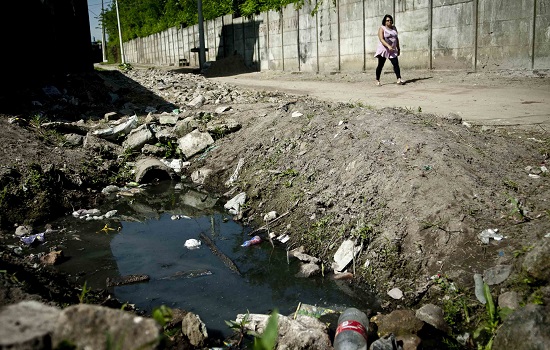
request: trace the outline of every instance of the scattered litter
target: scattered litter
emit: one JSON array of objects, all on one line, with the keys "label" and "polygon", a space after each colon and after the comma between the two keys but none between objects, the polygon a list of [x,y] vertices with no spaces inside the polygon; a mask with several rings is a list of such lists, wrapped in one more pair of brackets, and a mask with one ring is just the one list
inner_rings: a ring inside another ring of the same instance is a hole
[{"label": "scattered litter", "polygon": [[244,242],[244,243],[240,246],[245,247],[253,245],[258,244],[261,242],[261,238],[258,236],[254,236],[253,238]]},{"label": "scattered litter", "polygon": [[195,249],[199,249],[201,245],[201,243],[199,240],[195,239],[189,239],[185,242],[184,246],[189,249],[191,250]]},{"label": "scattered litter", "polygon": [[271,211],[264,215],[263,219],[266,223],[267,222],[274,220],[277,216],[277,212],[275,211]]},{"label": "scattered litter", "polygon": [[282,243],[284,243],[288,242],[290,238],[287,234],[283,234],[276,238],[276,239]]},{"label": "scattered litter", "polygon": [[292,117],[294,118],[303,116],[303,114],[299,112],[296,111],[292,113]]},{"label": "scattered litter", "polygon": [[110,218],[116,215],[117,214],[117,210],[110,210],[112,211],[107,211],[109,212],[105,213],[104,217],[105,215],[105,218]]},{"label": "scattered litter", "polygon": [[540,175],[534,174],[529,174],[528,176],[531,178],[537,179],[540,178]]},{"label": "scattered litter", "polygon": [[171,220],[190,219],[191,219],[191,217],[184,215],[172,215],[171,218]]},{"label": "scattered litter", "polygon": [[478,236],[483,243],[485,244],[489,244],[491,238],[497,241],[501,241],[505,237],[500,234],[497,233],[499,229],[486,229],[481,232]]},{"label": "scattered litter", "polygon": [[228,187],[230,186],[238,179],[239,173],[244,163],[244,158],[240,158],[236,167],[236,168],[230,178],[226,181],[225,185]]},{"label": "scattered litter", "polygon": [[29,245],[33,244],[36,241],[40,242],[44,242],[45,239],[44,238],[45,232],[41,232],[43,233],[40,233],[28,236],[24,236],[20,238],[21,241],[26,244]]},{"label": "scattered litter", "polygon": [[548,233],[543,237],[547,238],[550,238],[550,232]]}]

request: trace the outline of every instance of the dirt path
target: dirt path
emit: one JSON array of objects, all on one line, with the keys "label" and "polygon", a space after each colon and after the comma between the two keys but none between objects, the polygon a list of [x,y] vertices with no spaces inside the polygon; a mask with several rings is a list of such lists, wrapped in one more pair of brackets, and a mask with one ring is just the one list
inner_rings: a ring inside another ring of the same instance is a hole
[{"label": "dirt path", "polygon": [[402,86],[395,85],[392,71],[382,76],[382,87],[375,86],[372,77],[366,73],[348,74],[320,75],[304,73],[297,74],[278,72],[266,72],[248,73],[224,77],[210,78],[242,87],[279,91],[293,94],[306,95],[325,100],[358,103],[378,108],[387,107],[401,107],[441,115],[456,113],[462,117],[464,121],[484,125],[532,125],[541,124],[550,127],[550,79],[537,76],[530,73],[484,73],[409,71],[405,76],[407,83]]}]

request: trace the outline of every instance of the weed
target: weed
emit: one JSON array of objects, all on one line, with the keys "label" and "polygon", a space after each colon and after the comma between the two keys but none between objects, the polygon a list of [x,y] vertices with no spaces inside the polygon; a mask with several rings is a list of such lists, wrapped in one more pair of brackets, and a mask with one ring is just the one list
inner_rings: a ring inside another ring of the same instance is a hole
[{"label": "weed", "polygon": [[278,334],[278,311],[274,310],[269,317],[267,323],[266,327],[263,333],[259,336],[255,336],[253,350],[273,350],[277,342]]},{"label": "weed", "polygon": [[229,321],[225,320],[226,325],[234,332],[234,336],[238,337],[237,343],[237,347],[239,347],[247,333],[247,326],[250,321],[249,319],[250,317],[249,311],[247,311],[247,312],[243,317],[240,322],[233,321]]},{"label": "weed", "polygon": [[535,247],[532,245],[530,246],[525,246],[518,250],[515,250],[513,253],[514,257],[517,258],[527,253],[533,249]]},{"label": "weed", "polygon": [[48,119],[42,115],[40,114],[36,114],[32,116],[29,122],[29,124],[33,127],[37,129],[41,129],[42,125],[43,124],[49,121],[48,120]]},{"label": "weed", "polygon": [[484,295],[486,299],[486,318],[474,332],[474,337],[478,344],[478,349],[491,350],[494,338],[501,323],[512,311],[508,308],[497,308],[495,305],[488,285],[484,282],[483,289]]},{"label": "weed", "polygon": [[83,287],[82,285],[82,290],[79,296],[79,300],[80,304],[84,304],[88,302],[88,295],[91,290],[91,288],[87,288],[87,283],[85,281]]},{"label": "weed", "polygon": [[359,223],[357,227],[351,231],[351,233],[352,237],[360,239],[364,241],[367,241],[371,237],[374,232],[374,224],[370,223],[362,224],[364,223]]},{"label": "weed", "polygon": [[155,321],[162,327],[164,328],[168,322],[172,320],[173,316],[172,310],[166,306],[162,305],[158,307],[153,309],[152,316]]},{"label": "weed", "polygon": [[128,71],[133,69],[133,66],[129,63],[122,63],[118,65],[118,66],[121,71]]},{"label": "weed", "polygon": [[[167,158],[178,158],[182,156],[181,151],[176,143],[174,143],[169,140],[165,143],[157,143],[156,146],[159,147],[163,148],[164,152],[164,157]],[[133,154],[129,154],[128,156],[133,156]]]},{"label": "weed", "polygon": [[515,182],[511,180],[507,179],[505,180],[503,180],[504,186],[512,190],[517,192],[519,189],[519,185]]},{"label": "weed", "polygon": [[527,220],[528,218],[526,217],[524,212],[520,201],[516,198],[512,196],[508,195],[508,200],[510,203],[512,208],[510,212],[509,217],[519,221],[519,222],[523,222]]}]

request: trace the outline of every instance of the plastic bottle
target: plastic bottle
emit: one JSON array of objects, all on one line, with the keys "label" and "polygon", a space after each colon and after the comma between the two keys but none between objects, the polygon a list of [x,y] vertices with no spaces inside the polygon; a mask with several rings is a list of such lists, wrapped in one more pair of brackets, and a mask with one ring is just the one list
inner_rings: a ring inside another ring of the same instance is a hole
[{"label": "plastic bottle", "polygon": [[368,319],[365,313],[355,308],[347,308],[340,316],[338,320],[338,326],[336,332],[334,343],[334,350],[367,350],[367,341]]}]

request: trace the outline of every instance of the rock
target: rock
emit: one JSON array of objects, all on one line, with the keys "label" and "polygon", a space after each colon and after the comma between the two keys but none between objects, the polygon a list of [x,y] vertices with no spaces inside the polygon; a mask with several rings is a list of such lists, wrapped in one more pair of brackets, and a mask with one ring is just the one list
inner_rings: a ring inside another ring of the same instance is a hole
[{"label": "rock", "polygon": [[518,308],[520,299],[518,293],[514,291],[510,291],[499,295],[498,300],[498,306],[502,308],[506,307],[511,309],[514,310]]},{"label": "rock", "polygon": [[360,250],[359,246],[356,247],[353,240],[345,240],[341,245],[337,251],[334,256],[334,260],[335,264],[333,264],[333,268],[335,271],[342,272],[351,261],[353,260],[354,256],[356,257]]},{"label": "rock", "polygon": [[40,261],[42,264],[49,265],[54,265],[60,262],[64,257],[63,250],[58,250],[60,251],[53,251],[41,257],[40,256]]},{"label": "rock", "polygon": [[530,304],[517,310],[507,317],[495,336],[492,349],[522,349],[547,350],[550,343],[550,307],[539,305]]},{"label": "rock", "polygon": [[192,182],[196,184],[203,184],[212,172],[212,170],[210,169],[202,168],[192,172],[191,177]]},{"label": "rock", "polygon": [[84,136],[72,133],[70,134],[68,134],[64,135],[65,140],[66,144],[73,147],[82,145],[84,141]]},{"label": "rock", "polygon": [[374,322],[378,327],[378,336],[383,337],[392,333],[397,336],[401,336],[411,334],[417,334],[423,327],[424,323],[415,316],[415,312],[412,310],[396,310],[387,315],[380,314],[371,318],[371,322]]},{"label": "rock", "polygon": [[198,108],[202,106],[206,100],[206,98],[202,95],[200,95],[196,97],[186,105],[192,108]]},{"label": "rock", "polygon": [[530,252],[526,254],[524,261],[522,266],[528,274],[534,277],[539,280],[546,281],[550,281],[550,259],[548,258],[550,255],[550,240],[541,240]]},{"label": "rock", "polygon": [[214,143],[213,139],[208,132],[203,133],[196,129],[181,138],[178,139],[178,146],[181,151],[186,158],[190,158],[198,153],[202,151],[210,145]]},{"label": "rock", "polygon": [[54,307],[48,306],[36,301],[24,301],[16,304],[6,306],[1,309],[0,314],[0,349],[52,349],[51,336],[53,326],[62,311]]},{"label": "rock", "polygon": [[155,349],[159,342],[160,336],[160,326],[152,319],[142,317],[120,310],[94,305],[80,304],[68,307],[62,311],[55,325],[52,337],[53,348],[58,347],[64,340],[74,345],[79,349],[105,349],[108,341],[122,349]]},{"label": "rock", "polygon": [[31,226],[27,225],[21,225],[23,226],[18,226],[15,231],[15,235],[19,237],[23,236],[27,236],[33,233],[33,229]]},{"label": "rock", "polygon": [[398,288],[394,288],[389,291],[388,292],[387,294],[394,299],[399,300],[403,298],[403,292]]},{"label": "rock", "polygon": [[187,337],[192,345],[196,347],[204,347],[205,343],[208,338],[208,334],[207,329],[205,325],[201,320],[199,316],[189,312],[183,316],[182,321],[182,330],[183,334]]},{"label": "rock", "polygon": [[139,127],[132,130],[123,142],[122,146],[126,151],[130,150],[134,151],[135,150],[142,150],[143,146],[150,142],[154,140],[154,136],[152,132],[146,124],[144,124]]},{"label": "rock", "polygon": [[426,304],[416,311],[416,317],[420,320],[425,322],[442,331],[446,333],[450,333],[450,328],[446,322],[444,318],[444,314],[442,309],[436,305],[430,304]]},{"label": "rock", "polygon": [[[312,349],[319,350],[333,350],[332,344],[327,332],[327,325],[320,321],[316,318],[300,314],[295,319],[282,315],[278,315],[278,332],[277,349],[298,350],[308,350]],[[269,315],[251,314],[249,316],[250,322],[246,324],[246,328],[257,332],[261,334],[265,329]],[[241,321],[245,315],[241,314],[237,316],[237,322]]]},{"label": "rock", "polygon": [[320,268],[317,264],[313,263],[307,263],[305,264],[301,264],[300,267],[299,272],[295,274],[295,277],[298,277],[307,278],[320,273]]},{"label": "rock", "polygon": [[492,268],[485,270],[483,274],[483,281],[489,285],[494,285],[499,284],[506,280],[510,275],[512,271],[512,265],[499,265]]},{"label": "rock", "polygon": [[304,247],[302,246],[300,247],[295,249],[289,252],[289,257],[294,257],[300,260],[301,261],[315,263],[319,263],[321,260],[318,258],[309,255],[304,253],[303,252]]}]

